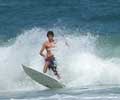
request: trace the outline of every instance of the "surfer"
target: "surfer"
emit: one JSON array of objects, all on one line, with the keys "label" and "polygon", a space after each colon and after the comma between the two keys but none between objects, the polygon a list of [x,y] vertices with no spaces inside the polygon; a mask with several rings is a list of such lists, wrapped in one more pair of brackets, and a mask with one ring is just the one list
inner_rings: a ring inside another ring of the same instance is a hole
[{"label": "surfer", "polygon": [[[48,30],[47,35],[48,40],[44,42],[40,51],[40,54],[43,58],[44,56],[45,62],[45,66],[44,64],[43,72],[46,73],[47,71],[48,68],[50,71],[50,68],[59,79],[60,79],[60,76],[57,71],[57,67],[56,60],[54,56],[54,53],[53,52],[56,46],[56,41],[54,39],[54,35],[53,31],[49,31]],[[44,50],[46,50],[46,54],[44,54]]]}]

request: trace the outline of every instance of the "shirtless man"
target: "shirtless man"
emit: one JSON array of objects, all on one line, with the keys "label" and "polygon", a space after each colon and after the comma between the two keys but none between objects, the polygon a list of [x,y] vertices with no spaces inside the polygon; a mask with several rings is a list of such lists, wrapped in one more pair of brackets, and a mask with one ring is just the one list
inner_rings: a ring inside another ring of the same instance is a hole
[{"label": "shirtless man", "polygon": [[[57,66],[55,62],[56,62],[54,55],[52,51],[53,51],[54,48],[55,50],[56,41],[55,43],[54,37],[54,33],[52,31],[48,31],[47,34],[48,41],[46,41],[44,42],[42,47],[40,51],[40,55],[44,57],[45,61],[45,66],[44,64],[43,72],[46,73],[48,68],[49,68],[50,71],[50,68],[59,79],[60,79],[60,77],[57,71]],[[47,52],[46,56],[43,52],[44,52],[45,49]]]}]

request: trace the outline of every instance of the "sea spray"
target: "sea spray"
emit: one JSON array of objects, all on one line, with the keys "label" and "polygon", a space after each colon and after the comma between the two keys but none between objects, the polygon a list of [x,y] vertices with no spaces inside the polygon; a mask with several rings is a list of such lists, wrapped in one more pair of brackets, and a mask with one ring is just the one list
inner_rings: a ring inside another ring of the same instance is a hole
[{"label": "sea spray", "polygon": [[[120,72],[119,64],[120,66],[119,58],[117,58],[117,60],[119,61],[115,62],[114,59],[116,59],[116,58],[112,58],[106,59],[101,57],[96,54],[96,51],[100,51],[97,47],[96,42],[97,41],[99,37],[98,36],[94,36],[90,33],[85,34],[81,35],[78,32],[77,35],[73,35],[77,33],[75,32],[71,34],[66,34],[67,31],[69,33],[70,31],[65,30],[58,28],[53,28],[49,29],[55,31],[55,38],[57,41],[57,45],[55,55],[57,60],[59,73],[61,74],[62,78],[63,81],[67,88],[74,87],[78,88],[84,86],[84,85],[88,85],[115,84],[120,84],[119,74]],[[0,86],[0,90],[17,90],[36,89],[44,89],[42,86],[37,84],[26,75],[23,70],[20,64],[24,64],[42,72],[43,70],[44,60],[39,54],[40,49],[43,43],[43,42],[47,40],[46,35],[46,34],[48,30],[43,28],[34,28],[30,30],[24,30],[22,34],[18,36],[13,44],[5,47],[0,46],[0,54],[3,58],[0,58],[0,66],[1,64],[0,71],[1,69],[0,78],[0,82],[1,80]],[[68,43],[70,44],[69,48],[65,43],[65,38]],[[64,39],[60,33],[65,34],[65,37]]]}]

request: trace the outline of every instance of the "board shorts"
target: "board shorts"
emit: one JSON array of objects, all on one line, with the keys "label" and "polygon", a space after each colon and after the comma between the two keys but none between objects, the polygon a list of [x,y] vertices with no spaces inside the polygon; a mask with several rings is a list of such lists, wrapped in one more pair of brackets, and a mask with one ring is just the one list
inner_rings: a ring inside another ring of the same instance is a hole
[{"label": "board shorts", "polygon": [[53,74],[57,75],[57,67],[56,60],[54,56],[52,56],[47,58],[44,60],[50,64],[48,65],[49,71],[50,69],[55,73]]}]

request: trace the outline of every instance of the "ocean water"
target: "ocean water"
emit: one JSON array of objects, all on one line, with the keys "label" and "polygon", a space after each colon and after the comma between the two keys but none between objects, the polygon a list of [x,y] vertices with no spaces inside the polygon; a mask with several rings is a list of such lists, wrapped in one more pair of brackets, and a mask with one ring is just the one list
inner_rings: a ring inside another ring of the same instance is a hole
[{"label": "ocean water", "polygon": [[[119,100],[120,98],[120,34],[120,1],[118,0],[55,0],[0,0],[0,64],[0,100]],[[43,58],[39,54],[39,52],[43,42],[47,39],[46,34],[48,30],[54,31],[57,42],[57,50],[55,53],[58,65],[58,70],[61,75],[62,79],[61,81],[67,86],[62,89],[49,89],[35,82],[28,77],[24,72],[21,66],[23,64],[30,66],[38,71],[42,71],[44,62]],[[68,46],[64,43],[66,42],[70,45]]]}]

